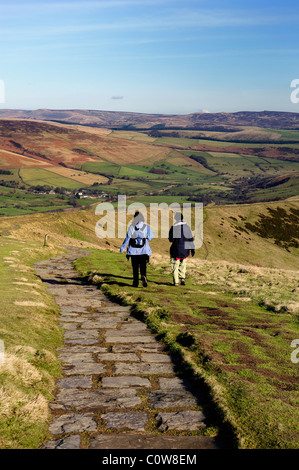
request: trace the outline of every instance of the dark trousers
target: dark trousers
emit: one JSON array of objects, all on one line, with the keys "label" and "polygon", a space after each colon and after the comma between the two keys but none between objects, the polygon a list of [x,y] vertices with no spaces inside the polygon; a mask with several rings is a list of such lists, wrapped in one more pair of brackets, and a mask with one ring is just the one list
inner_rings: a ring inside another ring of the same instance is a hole
[{"label": "dark trousers", "polygon": [[141,276],[145,276],[146,278],[146,273],[147,263],[149,258],[148,255],[132,255],[131,258],[132,267],[133,271],[133,285],[137,287],[139,283],[139,270]]}]

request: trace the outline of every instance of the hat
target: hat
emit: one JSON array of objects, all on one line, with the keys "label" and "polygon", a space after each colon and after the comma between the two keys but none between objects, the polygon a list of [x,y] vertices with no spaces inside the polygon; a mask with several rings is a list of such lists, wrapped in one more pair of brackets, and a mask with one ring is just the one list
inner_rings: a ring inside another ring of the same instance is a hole
[{"label": "hat", "polygon": [[184,220],[183,219],[183,214],[179,212],[177,212],[176,214],[175,212],[174,218],[177,222],[180,221]]},{"label": "hat", "polygon": [[134,219],[135,223],[136,223],[144,221],[144,217],[143,214],[138,211],[136,211],[134,215]]}]

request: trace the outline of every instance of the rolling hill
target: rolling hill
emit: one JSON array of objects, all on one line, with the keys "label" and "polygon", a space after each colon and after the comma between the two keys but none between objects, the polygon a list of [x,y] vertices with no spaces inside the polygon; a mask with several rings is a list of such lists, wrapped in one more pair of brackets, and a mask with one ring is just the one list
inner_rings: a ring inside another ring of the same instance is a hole
[{"label": "rolling hill", "polygon": [[[281,199],[298,195],[299,167],[299,131],[291,129],[242,126],[244,124],[262,122],[266,125],[295,126],[297,115],[288,113],[240,113],[210,116],[206,115],[188,116],[159,116],[137,115],[133,113],[79,112],[78,116],[89,116],[92,122],[86,125],[61,122],[74,119],[75,114],[68,111],[54,113],[50,110],[48,114],[43,112],[18,112],[22,118],[0,118],[0,214],[9,216],[12,199],[8,205],[9,188],[16,192],[21,191],[16,202],[11,208],[14,215],[32,209],[32,202],[19,204],[28,193],[62,189],[72,205],[76,191],[85,191],[85,196],[99,198],[99,194],[106,194],[112,200],[119,194],[146,199],[154,196],[184,201],[200,201],[206,204],[243,203]],[[190,130],[189,123],[208,118],[216,130],[201,128]],[[141,122],[152,128],[140,130],[124,129],[131,126],[130,118],[138,128]],[[58,118],[61,113],[60,122],[41,121],[42,118]],[[107,124],[122,127],[122,130],[106,128]],[[92,119],[100,116],[102,121],[96,125]],[[64,200],[57,205],[67,207],[68,202]],[[158,124],[153,118],[165,121],[165,125]],[[181,127],[169,129],[165,126],[176,125]],[[225,122],[225,127],[219,128],[220,122]],[[231,125],[232,119],[235,123],[234,132]]]},{"label": "rolling hill", "polygon": [[299,113],[267,111],[257,112],[214,113],[195,113],[187,115],[174,115],[152,114],[125,112],[116,112],[96,110],[53,110],[49,109],[29,110],[6,110],[4,109],[0,111],[0,118],[11,119],[32,119],[46,121],[57,121],[67,123],[90,125],[94,125],[99,127],[120,129],[129,128],[141,128],[143,129],[156,127],[161,128],[169,127],[172,128],[186,128],[199,129],[224,130],[233,128],[233,131],[238,131],[243,126],[277,129],[288,129],[299,130]]}]

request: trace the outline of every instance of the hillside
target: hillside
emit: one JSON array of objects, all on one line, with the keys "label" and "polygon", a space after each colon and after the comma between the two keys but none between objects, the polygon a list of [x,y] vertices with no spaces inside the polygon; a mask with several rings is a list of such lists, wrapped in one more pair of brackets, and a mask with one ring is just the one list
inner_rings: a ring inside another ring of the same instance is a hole
[{"label": "hillside", "polygon": [[[145,156],[153,157],[164,152],[154,147],[148,147],[147,144],[132,142],[122,139],[108,139],[104,138],[110,133],[105,131],[94,132],[84,128],[83,130],[79,128],[31,121],[17,120],[0,120],[0,148],[15,155],[19,155],[19,167],[29,167],[35,165],[35,160],[39,166],[41,161],[44,165],[57,165],[62,164],[67,167],[74,168],[79,168],[86,162],[109,160],[113,161],[116,159],[120,162],[128,163],[128,161],[134,163]],[[10,158],[3,155],[1,167],[4,166],[10,167],[11,163]],[[34,160],[27,161],[29,157]]]},{"label": "hillside", "polygon": [[[197,257],[204,261],[249,264],[265,268],[286,269],[294,270],[298,269],[299,231],[298,196],[283,201],[235,205],[209,206],[204,209],[204,243],[197,253]],[[21,240],[29,239],[42,244],[47,233],[49,246],[53,248],[64,245],[71,245],[79,247],[107,249],[118,252],[122,239],[117,238],[101,239],[96,236],[95,227],[101,217],[95,214],[95,208],[91,207],[84,210],[77,209],[69,212],[48,214],[32,214],[15,217],[0,217],[0,229],[4,236],[8,236]],[[169,244],[167,239],[155,238],[152,243],[153,251],[153,259],[168,258]],[[265,226],[282,227],[282,234],[277,230],[276,236],[262,229],[265,218]],[[287,231],[283,231],[284,224],[288,224]],[[116,231],[118,218],[116,213]],[[131,216],[127,215],[128,222]]]},{"label": "hillside", "polygon": [[[115,130],[87,126],[21,119],[1,119],[0,124],[0,215],[15,215],[47,210],[65,209],[70,206],[87,205],[98,202],[106,198],[113,200],[120,194],[139,198],[140,202],[148,203],[155,197],[156,202],[166,201],[193,202],[198,201],[209,204],[245,203],[283,199],[297,195],[299,191],[299,131],[248,127],[238,132],[176,130],[172,131],[154,129],[149,131]],[[85,197],[80,199],[75,196],[79,191]]]},{"label": "hillside", "polygon": [[4,109],[0,111],[0,118],[10,119],[14,118],[19,119],[32,119],[46,121],[55,121],[86,125],[92,125],[105,128],[122,129],[127,128],[138,128],[147,129],[155,127],[162,128],[177,128],[208,129],[216,131],[233,128],[233,131],[238,131],[241,126],[245,126],[278,129],[299,129],[299,113],[267,111],[257,112],[214,113],[195,113],[187,115],[174,115],[152,114],[125,112],[116,112],[96,110],[53,110],[49,109],[29,110],[6,110]]}]

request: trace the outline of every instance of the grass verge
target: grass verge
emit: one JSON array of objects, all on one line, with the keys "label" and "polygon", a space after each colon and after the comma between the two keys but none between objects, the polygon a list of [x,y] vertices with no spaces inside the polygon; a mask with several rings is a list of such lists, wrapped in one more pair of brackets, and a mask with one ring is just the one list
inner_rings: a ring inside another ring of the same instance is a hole
[{"label": "grass verge", "polygon": [[0,237],[0,287],[1,291],[0,332],[2,351],[0,370],[0,449],[33,449],[38,447],[47,434],[49,414],[48,403],[52,397],[56,378],[61,375],[60,363],[56,356],[56,348],[62,344],[62,331],[58,325],[57,318],[58,309],[51,296],[47,294],[40,279],[35,275],[32,264],[39,260],[53,256],[58,251],[34,242],[16,240],[6,237]]}]

